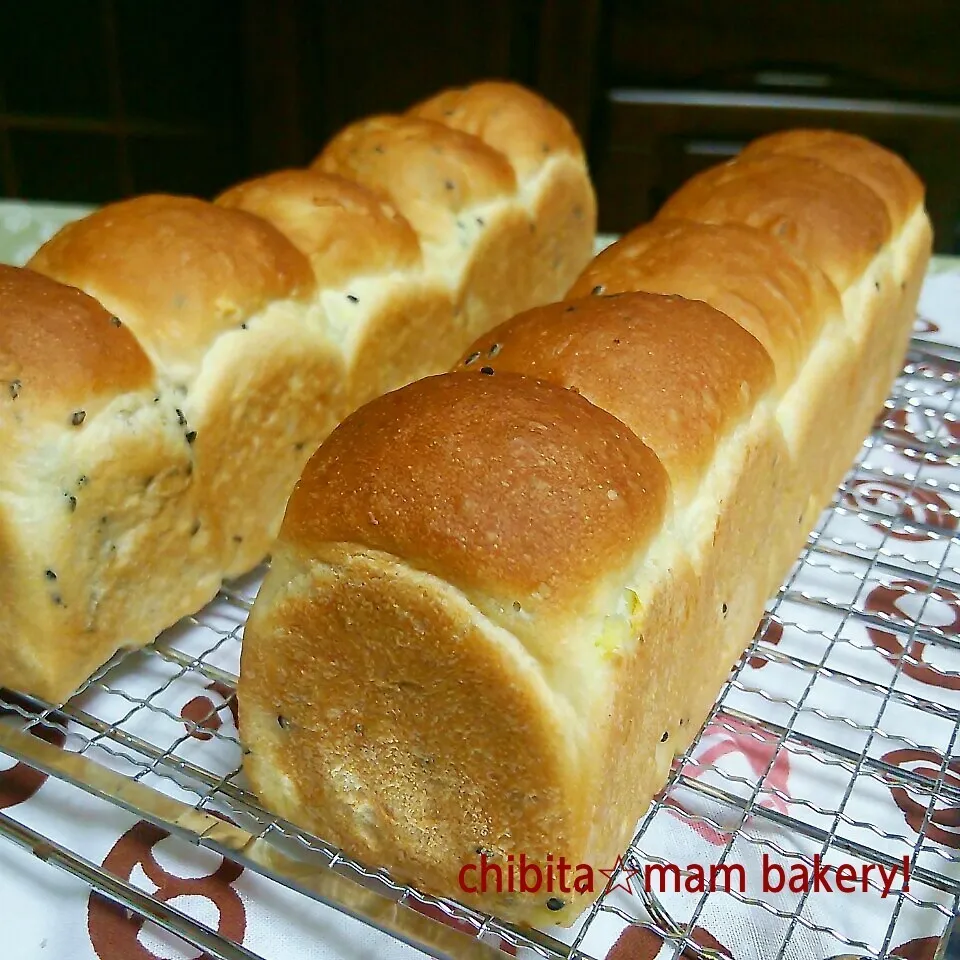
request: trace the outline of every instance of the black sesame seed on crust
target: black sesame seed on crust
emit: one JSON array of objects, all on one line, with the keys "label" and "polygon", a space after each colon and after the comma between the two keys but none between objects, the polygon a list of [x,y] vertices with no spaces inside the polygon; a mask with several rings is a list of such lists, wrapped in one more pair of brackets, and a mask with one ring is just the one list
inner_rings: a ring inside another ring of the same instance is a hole
[{"label": "black sesame seed on crust", "polygon": [[668,739],[669,738],[669,734],[666,730],[661,736],[660,741],[661,743],[665,743]]},{"label": "black sesame seed on crust", "polygon": [[86,414],[84,410],[78,410],[73,413],[71,417],[71,421],[72,425],[77,426],[81,425],[84,422]]},{"label": "black sesame seed on crust", "polygon": [[471,354],[465,359],[464,364],[465,366],[474,363],[482,354],[478,351]]},{"label": "black sesame seed on crust", "polygon": [[22,387],[21,380],[12,380],[9,385],[10,398],[16,400],[20,394]]},{"label": "black sesame seed on crust", "polygon": [[359,298],[352,294],[347,294],[346,297],[350,302],[355,304],[359,302]]},{"label": "black sesame seed on crust", "polygon": [[494,373],[494,369],[488,366],[484,366],[480,368],[480,373],[485,375],[492,376]]},{"label": "black sesame seed on crust", "polygon": [[193,430],[186,432],[185,437],[188,444],[192,444],[196,438],[197,432]]},{"label": "black sesame seed on crust", "polygon": [[488,352],[488,357],[492,358],[493,357],[497,356],[501,349],[501,343],[494,343],[491,347]]},{"label": "black sesame seed on crust", "polygon": [[603,293],[604,289],[604,285],[596,285],[591,291],[591,295],[599,295]]},{"label": "black sesame seed on crust", "polygon": [[184,426],[188,423],[181,409],[177,408],[175,410],[178,418],[178,422],[180,426]]},{"label": "black sesame seed on crust", "polygon": [[545,902],[548,909],[553,912],[556,912],[563,909],[565,905],[563,901],[558,898],[552,897]]},{"label": "black sesame seed on crust", "polygon": [[57,575],[52,569],[48,569],[44,572],[47,579],[53,581],[57,580]]},{"label": "black sesame seed on crust", "polygon": [[113,316],[111,319],[111,323],[116,327],[121,327],[122,323],[119,317]]},{"label": "black sesame seed on crust", "polygon": [[64,494],[68,501],[70,511],[73,512],[76,510],[77,505],[77,501],[76,497],[68,494]]}]

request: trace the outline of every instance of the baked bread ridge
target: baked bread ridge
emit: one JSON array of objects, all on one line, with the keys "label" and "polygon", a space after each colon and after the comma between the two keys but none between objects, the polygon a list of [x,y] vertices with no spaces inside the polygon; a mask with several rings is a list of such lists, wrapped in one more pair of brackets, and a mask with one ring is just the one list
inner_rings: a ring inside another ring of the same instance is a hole
[{"label": "baked bread ridge", "polygon": [[[250,780],[269,808],[328,837],[351,853],[433,893],[453,896],[521,924],[572,923],[590,898],[570,898],[553,912],[542,895],[469,895],[460,888],[459,870],[487,850],[503,864],[506,854],[608,865],[622,850],[646,801],[661,786],[674,749],[683,749],[706,715],[731,664],[737,659],[825,501],[879,408],[908,334],[929,250],[929,225],[921,204],[898,220],[874,188],[812,157],[746,157],[740,170],[722,173],[719,192],[696,186],[663,219],[737,225],[781,261],[772,291],[793,307],[761,318],[772,345],[808,332],[805,351],[773,357],[737,327],[734,297],[726,297],[731,316],[663,295],[596,296],[532,311],[507,322],[473,344],[453,379],[505,384],[504,406],[520,377],[570,391],[611,414],[656,453],[671,483],[662,521],[631,567],[593,555],[585,584],[606,577],[605,591],[578,588],[561,603],[544,607],[535,571],[555,569],[549,549],[525,570],[527,594],[498,585],[499,606],[471,582],[486,564],[477,528],[461,514],[465,505],[476,512],[477,488],[440,465],[432,484],[447,486],[442,503],[419,486],[443,445],[429,458],[400,440],[380,465],[367,459],[356,481],[394,492],[385,509],[364,514],[325,469],[307,469],[290,504],[278,547],[280,562],[267,578],[247,626],[239,691]],[[725,403],[701,484],[689,483],[683,471],[703,462],[702,437],[657,430],[664,409],[689,409],[689,390],[674,372],[682,342],[670,337],[671,310],[727,343],[751,343],[763,376],[742,383],[751,400],[734,402],[700,349],[687,358],[708,381]],[[490,669],[490,688],[473,686],[474,664],[462,692],[446,686],[439,717],[423,696],[425,673],[455,674],[464,656],[486,659],[506,646],[543,659],[556,641],[567,668],[540,658],[547,690],[534,688],[524,667]],[[417,387],[392,395],[393,408],[363,409],[340,426],[329,443],[359,451],[397,424],[449,422],[439,390],[412,414]],[[409,515],[448,519],[450,540],[471,546],[478,568],[431,553]],[[505,477],[478,459],[471,484],[484,484],[489,516],[496,517],[502,499],[533,482],[521,466]],[[455,799],[479,779],[491,784],[501,768],[511,786],[462,811]],[[484,435],[488,453],[500,463],[511,449],[509,414]],[[582,569],[583,553],[574,530],[566,555],[570,571]],[[745,286],[725,288],[720,259],[709,277],[724,294],[747,295]],[[481,634],[460,604],[464,600],[490,624]],[[523,683],[515,713],[497,698]],[[810,368],[812,357],[832,358],[840,347],[827,376]],[[837,446],[810,448],[821,424]],[[792,503],[799,521],[773,525]],[[337,524],[303,524],[310,516],[337,516]],[[795,384],[804,377],[817,398],[803,397]],[[541,751],[537,775],[519,770]],[[584,508],[594,529],[611,520]],[[830,397],[831,418],[821,420],[822,393]],[[367,683],[379,697],[354,700]],[[543,513],[530,510],[527,523],[536,530]],[[546,734],[566,722],[561,744]],[[383,661],[391,662],[386,679],[375,680]],[[476,719],[476,740],[460,718]],[[615,276],[616,253],[603,260]],[[294,711],[296,723],[272,719]],[[333,456],[321,447],[318,464]]]},{"label": "baked bread ridge", "polygon": [[[657,220],[682,216],[699,222],[748,225],[767,233],[786,246],[813,277],[818,269],[831,280],[840,298],[846,335],[821,338],[807,362],[807,370],[796,381],[795,394],[800,403],[784,404],[782,414],[798,416],[805,399],[815,405],[806,412],[807,436],[833,438],[832,450],[818,449],[822,472],[811,478],[809,503],[799,526],[806,529],[829,500],[880,409],[906,349],[920,286],[932,248],[932,231],[923,204],[923,184],[898,156],[862,138],[827,130],[787,132],[755,141],[740,157],[707,170],[692,179],[666,202]],[[806,389],[806,380],[827,375],[841,387],[841,394]],[[851,410],[845,424],[836,424],[835,409]],[[795,450],[814,449],[802,443]]]},{"label": "baked bread ridge", "polygon": [[[567,118],[539,96],[515,84],[487,81],[464,89],[446,91],[412,108],[403,116],[375,117],[350,125],[331,141],[314,162],[314,168],[352,178],[390,200],[420,233],[428,273],[440,279],[449,289],[464,338],[445,363],[448,368],[465,344],[498,321],[536,304],[558,300],[591,256],[596,222],[596,202],[581,146]],[[395,154],[417,158],[415,163],[393,163]],[[501,244],[513,252],[507,259],[497,254]],[[533,263],[549,264],[548,270],[531,272]],[[405,170],[416,170],[416,177],[403,176]]]},{"label": "baked bread ridge", "polygon": [[194,452],[177,412],[178,396],[161,378],[130,330],[87,295],[26,269],[0,266],[0,438],[4,451],[0,497],[0,687],[27,691],[51,703],[61,703],[84,677],[110,658],[122,644],[149,643],[171,618],[185,615],[207,600],[220,583],[205,560],[206,544],[196,525],[200,510],[195,481]]}]

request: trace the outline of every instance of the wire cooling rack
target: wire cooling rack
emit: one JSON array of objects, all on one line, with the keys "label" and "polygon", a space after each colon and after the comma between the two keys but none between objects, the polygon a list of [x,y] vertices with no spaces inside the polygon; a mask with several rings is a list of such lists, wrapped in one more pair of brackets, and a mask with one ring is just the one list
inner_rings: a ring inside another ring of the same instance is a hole
[{"label": "wire cooling rack", "polygon": [[[434,956],[604,958],[612,941],[647,935],[674,947],[674,957],[730,957],[725,948],[702,931],[705,916],[724,916],[741,931],[761,918],[769,957],[805,956],[798,944],[814,936],[824,955],[887,956],[906,920],[945,941],[960,901],[960,760],[955,760],[960,719],[960,431],[956,410],[960,357],[952,349],[916,341],[877,426],[759,627],[751,648],[733,671],[698,742],[674,764],[668,784],[642,821],[625,857],[625,869],[671,861],[673,832],[681,820],[711,844],[717,863],[750,862],[769,850],[784,863],[814,865],[814,857],[856,864],[910,865],[912,887],[883,897],[879,879],[867,878],[870,922],[849,930],[825,921],[810,889],[779,897],[754,891],[625,895],[610,888],[571,931],[521,931],[451,901],[438,900],[396,883],[263,810],[242,779],[234,693],[243,626],[259,577],[234,584],[203,611],[164,634],[151,647],[114,658],[67,703],[56,708],[12,694],[0,694],[0,752],[73,788],[121,807],[149,824],[221,854],[245,868],[378,927]],[[0,836],[88,883],[104,897],[221,960],[252,959],[256,954],[118,872],[88,859],[59,836],[43,835],[8,813],[0,813]]]}]

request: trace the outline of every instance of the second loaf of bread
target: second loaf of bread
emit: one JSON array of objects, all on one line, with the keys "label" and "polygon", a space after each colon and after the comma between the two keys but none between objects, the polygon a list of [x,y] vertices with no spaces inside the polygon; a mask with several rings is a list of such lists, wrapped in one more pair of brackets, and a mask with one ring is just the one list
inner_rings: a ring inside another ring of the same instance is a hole
[{"label": "second loaf of bread", "polygon": [[477,340],[453,373],[425,380],[368,404],[340,426],[310,461],[289,506],[274,560],[246,627],[239,690],[248,777],[271,809],[395,877],[524,923],[573,923],[592,894],[468,892],[459,871],[483,855],[505,867],[508,857],[611,867],[665,776],[674,754],[688,745],[828,498],[859,447],[902,359],[931,245],[921,184],[901,160],[871,143],[839,134],[800,131],[758,141],[738,159],[695,178],[666,204],[662,216],[616,243],[590,265],[565,302],[526,312]]},{"label": "second loaf of bread", "polygon": [[[42,311],[32,278],[35,272],[88,294],[134,339],[147,358],[158,396],[172,399],[187,472],[175,506],[188,538],[176,541],[182,562],[179,587],[158,559],[169,553],[171,504],[145,517],[135,510],[136,531],[119,527],[115,509],[108,538],[91,505],[131,486],[144,491],[146,511],[158,463],[144,471],[135,459],[116,463],[108,475],[88,475],[81,490],[64,477],[78,508],[70,526],[79,552],[68,557],[59,542],[35,544],[15,512],[0,517],[0,531],[9,524],[9,564],[29,566],[37,546],[64,579],[57,596],[65,600],[52,635],[43,619],[18,605],[4,620],[0,644],[0,684],[58,702],[121,646],[140,646],[214,596],[221,581],[248,572],[269,553],[291,490],[307,459],[337,422],[362,403],[389,389],[447,368],[471,340],[517,310],[560,297],[592,255],[596,207],[580,144],[567,119],[538,96],[512,84],[489,82],[441,94],[403,115],[358,121],[334,138],[310,169],[282,171],[236,186],[212,203],[184,197],[146,196],[112,204],[65,228],[41,248],[25,270],[10,273],[0,291],[0,325],[24,303]],[[101,577],[99,555],[109,544],[127,544],[123,589]],[[96,434],[93,415],[81,424],[55,423],[50,428],[72,439]],[[23,403],[5,395],[0,417],[14,424]],[[34,470],[28,443],[24,462],[10,465],[19,472]],[[12,354],[3,358],[16,367],[30,359]],[[147,448],[153,440],[145,431],[138,441]],[[24,396],[39,389],[24,382]],[[42,387],[53,399],[56,385]]]}]

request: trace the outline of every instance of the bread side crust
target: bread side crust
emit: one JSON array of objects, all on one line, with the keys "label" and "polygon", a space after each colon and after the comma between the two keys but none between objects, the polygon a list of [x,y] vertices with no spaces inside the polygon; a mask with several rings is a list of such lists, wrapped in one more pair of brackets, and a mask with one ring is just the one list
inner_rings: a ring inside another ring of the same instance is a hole
[{"label": "bread side crust", "polygon": [[[582,724],[569,702],[552,690],[541,669],[516,638],[493,624],[450,585],[382,553],[342,545],[328,547],[303,566],[303,559],[281,555],[268,574],[262,590],[271,602],[258,605],[247,625],[258,641],[244,647],[239,690],[243,736],[252,749],[245,760],[246,775],[269,807],[373,866],[384,867],[397,879],[437,893],[458,890],[460,869],[486,852],[492,860],[519,843],[532,859],[582,848],[583,840],[573,832],[583,823],[581,763],[588,746]],[[493,908],[501,898],[463,894],[464,900],[481,909]],[[546,922],[549,912],[541,902],[538,919]]]}]

